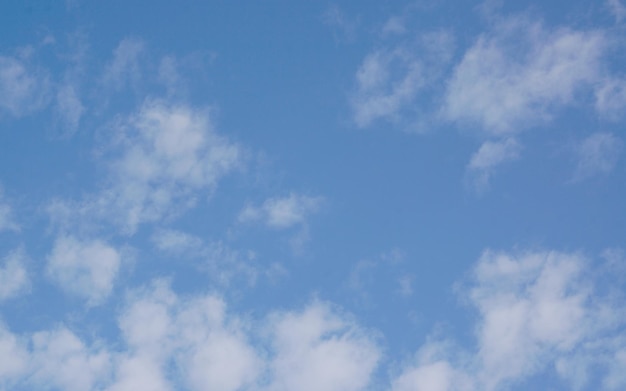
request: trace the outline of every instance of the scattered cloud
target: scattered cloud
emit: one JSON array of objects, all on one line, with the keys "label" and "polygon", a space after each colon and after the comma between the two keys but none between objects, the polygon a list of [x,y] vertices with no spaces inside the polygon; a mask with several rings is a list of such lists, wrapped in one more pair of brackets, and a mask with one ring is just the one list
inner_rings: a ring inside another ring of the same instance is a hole
[{"label": "scattered cloud", "polygon": [[80,240],[70,236],[59,236],[56,240],[53,248],[48,257],[47,271],[50,277],[66,292],[88,300],[89,305],[96,305],[102,303],[111,292],[122,262],[122,255],[114,248],[99,240]]},{"label": "scattered cloud", "polygon": [[276,229],[285,229],[297,225],[304,224],[309,215],[319,210],[324,198],[318,197],[313,197],[292,193],[288,196],[267,199],[261,206],[248,205],[241,211],[238,218],[239,222],[245,222],[260,221],[269,227]]},{"label": "scattered cloud", "polygon": [[[196,236],[181,231],[169,229],[156,230],[151,239],[156,248],[162,253],[175,257],[177,261],[194,261],[199,270],[206,272],[214,282],[221,286],[229,286],[234,279],[241,276],[250,287],[256,283],[259,273],[258,266],[255,262],[256,254],[252,251],[238,250],[230,247],[222,241],[206,241]],[[276,273],[268,273],[267,278],[274,278]]]},{"label": "scattered cloud", "polygon": [[478,151],[474,153],[467,167],[468,174],[474,188],[479,192],[485,190],[489,185],[489,181],[495,170],[499,166],[504,163],[513,161],[519,158],[522,147],[515,139],[508,138],[500,141],[487,141],[482,144]]},{"label": "scattered cloud", "polygon": [[577,161],[577,165],[573,177],[573,181],[580,181],[598,175],[607,175],[612,171],[617,163],[623,148],[623,142],[617,137],[610,133],[598,132],[589,136],[583,140],[574,147],[574,151]]},{"label": "scattered cloud", "polygon": [[395,47],[377,50],[367,55],[356,73],[356,89],[351,98],[354,121],[358,127],[367,127],[379,120],[385,120],[397,123],[412,122],[422,113],[418,111],[418,100],[420,93],[424,93],[441,79],[442,71],[450,60],[454,49],[454,37],[447,31],[436,31],[427,34],[423,34],[417,42],[400,44]]},{"label": "scattered cloud", "polygon": [[[172,292],[167,283],[157,280],[147,287],[131,292],[118,320],[122,340],[109,346],[100,341],[89,344],[64,327],[22,336],[14,335],[4,327],[0,329],[0,351],[13,359],[0,362],[0,387],[19,383],[34,386],[51,386],[70,391],[85,390],[129,391],[133,389],[168,390],[181,387],[196,391],[235,391],[243,389],[262,391],[300,390],[353,391],[365,389],[370,383],[372,375],[382,355],[375,338],[340,311],[323,302],[313,302],[299,311],[272,312],[267,318],[254,322],[227,312],[225,301],[214,295],[181,297]],[[253,330],[263,330],[263,335],[255,334]]]},{"label": "scattered cloud", "polygon": [[25,263],[26,257],[22,249],[18,249],[8,254],[3,260],[2,265],[0,265],[0,302],[1,302],[14,297],[26,291],[30,285],[28,273],[25,267]]}]

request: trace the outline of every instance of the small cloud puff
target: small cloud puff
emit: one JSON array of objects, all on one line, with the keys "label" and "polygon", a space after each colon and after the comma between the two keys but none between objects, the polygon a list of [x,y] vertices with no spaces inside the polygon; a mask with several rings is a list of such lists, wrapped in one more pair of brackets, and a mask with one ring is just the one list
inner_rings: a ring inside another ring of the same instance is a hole
[{"label": "small cloud puff", "polygon": [[313,197],[292,193],[286,197],[269,198],[261,206],[248,205],[241,211],[238,218],[239,222],[244,222],[261,221],[270,228],[279,229],[289,228],[296,225],[304,224],[308,215],[318,211],[323,201],[322,197]]},{"label": "small cloud puff", "polygon": [[51,279],[57,283],[62,289],[68,293],[88,300],[89,305],[96,305],[102,303],[111,292],[120,267],[122,262],[122,256],[115,248],[99,240],[80,240],[70,236],[59,236],[55,242],[52,250],[48,257],[47,271]]}]

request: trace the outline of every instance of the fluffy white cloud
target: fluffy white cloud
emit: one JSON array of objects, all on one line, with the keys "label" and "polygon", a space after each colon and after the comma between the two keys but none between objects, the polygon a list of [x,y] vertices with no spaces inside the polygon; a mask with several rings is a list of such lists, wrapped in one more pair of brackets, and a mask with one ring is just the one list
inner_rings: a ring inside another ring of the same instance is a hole
[{"label": "fluffy white cloud", "polygon": [[114,248],[99,240],[87,240],[83,241],[71,236],[59,236],[56,241],[52,250],[48,257],[47,271],[49,275],[62,289],[71,294],[87,299],[90,304],[100,304],[111,292],[122,261],[120,253]]},{"label": "fluffy white cloud", "polygon": [[305,223],[308,216],[318,210],[323,200],[321,197],[313,197],[292,193],[288,196],[267,199],[261,206],[248,205],[241,211],[238,218],[240,222],[261,221],[271,228],[282,229]]},{"label": "fluffy white cloud", "polygon": [[521,145],[514,139],[509,138],[504,140],[494,141],[487,141],[482,144],[478,151],[474,153],[467,167],[468,172],[477,190],[482,190],[488,186],[490,177],[492,176],[495,169],[502,164],[508,162],[515,160],[519,157],[521,150]]},{"label": "fluffy white cloud", "polygon": [[582,180],[597,175],[605,175],[612,171],[617,163],[623,147],[623,142],[617,137],[610,133],[598,132],[589,136],[576,145],[574,149],[577,161],[577,165],[575,170],[573,179],[576,181]]},{"label": "fluffy white cloud", "polygon": [[179,208],[194,202],[194,191],[199,190],[212,191],[221,177],[240,164],[241,154],[239,148],[214,132],[206,111],[198,110],[185,106],[173,106],[160,101],[150,101],[145,103],[138,113],[119,126],[121,153],[111,164],[113,185],[104,197],[105,202],[113,202],[113,207],[122,213],[128,230],[134,230],[139,223],[146,221],[155,221]]},{"label": "fluffy white cloud", "polygon": [[26,63],[20,59],[12,57],[0,56],[0,109],[8,112],[13,115],[18,117],[37,110],[43,106],[46,102],[48,86],[47,78],[37,71],[30,69]]},{"label": "fluffy white cloud", "polygon": [[275,315],[271,326],[274,355],[270,365],[272,374],[268,390],[275,391],[297,390],[306,391],[355,391],[365,389],[370,382],[372,374],[380,358],[380,351],[373,339],[361,330],[351,321],[338,315],[328,305],[314,303],[300,313],[287,313]]},{"label": "fluffy white cloud", "polygon": [[29,281],[28,274],[24,265],[25,256],[22,250],[14,251],[4,258],[2,265],[0,265],[0,302],[13,297],[25,291],[29,285]]},{"label": "fluffy white cloud", "polygon": [[[476,330],[477,346],[474,352],[468,352],[457,349],[437,349],[437,354],[419,354],[415,364],[408,367],[394,381],[394,390],[418,390],[427,389],[454,390],[502,390],[546,371],[555,370],[572,388],[581,389],[590,386],[594,389],[615,389],[620,381],[610,375],[601,382],[604,388],[588,383],[587,372],[602,367],[614,373],[614,365],[623,370],[617,359],[626,341],[618,337],[624,324],[623,304],[609,297],[605,299],[593,295],[595,279],[589,268],[588,260],[579,255],[554,252],[533,252],[517,255],[488,251],[483,254],[474,270],[472,285],[462,292],[479,314]],[[428,351],[437,343],[422,349]]]},{"label": "fluffy white cloud", "polygon": [[86,346],[75,334],[64,327],[50,331],[38,332],[32,335],[32,350],[29,358],[32,375],[30,381],[38,387],[46,389],[51,388],[67,391],[79,391],[97,389],[107,376],[110,369],[110,356],[105,350]]},{"label": "fluffy white cloud", "polygon": [[483,34],[465,54],[449,82],[443,112],[444,117],[452,121],[476,125],[489,134],[501,135],[513,133],[551,118],[555,110],[576,100],[578,92],[584,88],[590,89],[602,78],[603,60],[608,48],[608,40],[602,31],[579,31],[563,28],[549,31],[539,24],[520,19],[510,19],[492,32]]}]

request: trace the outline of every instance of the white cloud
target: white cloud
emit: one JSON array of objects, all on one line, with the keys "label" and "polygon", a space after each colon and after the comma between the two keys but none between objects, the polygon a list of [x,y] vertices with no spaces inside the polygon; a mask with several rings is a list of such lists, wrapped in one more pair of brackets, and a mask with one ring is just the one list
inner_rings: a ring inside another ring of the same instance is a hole
[{"label": "white cloud", "polygon": [[111,292],[122,261],[120,253],[114,248],[99,240],[88,240],[82,241],[70,236],[59,236],[56,240],[52,251],[49,255],[47,269],[49,275],[62,289],[71,294],[87,299],[91,305],[100,304]]},{"label": "white cloud", "polygon": [[476,189],[480,191],[488,187],[490,178],[493,174],[496,168],[502,164],[508,162],[518,159],[521,151],[521,145],[514,139],[509,138],[504,140],[494,141],[487,141],[482,144],[478,151],[474,153],[467,167],[468,173]]},{"label": "white cloud", "polygon": [[27,271],[24,264],[25,262],[25,256],[23,250],[15,250],[4,258],[2,265],[0,265],[0,302],[16,296],[28,289],[30,283]]},{"label": "white cloud", "polygon": [[247,205],[240,213],[238,219],[240,222],[261,221],[271,228],[282,229],[305,223],[308,216],[318,210],[323,200],[321,197],[313,197],[291,193],[289,196],[272,198],[268,199],[260,206]]},{"label": "white cloud", "polygon": [[48,84],[47,78],[39,72],[29,68],[27,64],[20,59],[12,57],[0,56],[0,109],[4,110],[17,117],[30,113],[39,109],[46,103]]},{"label": "white cloud", "polygon": [[495,31],[482,35],[466,53],[449,81],[445,102],[441,113],[446,119],[459,123],[476,125],[488,134],[497,135],[510,134],[550,119],[558,108],[575,102],[579,91],[584,88],[591,89],[602,78],[603,62],[608,46],[607,38],[602,31],[578,31],[564,28],[549,31],[539,24],[520,19],[514,19],[501,24]]},{"label": "white cloud", "polygon": [[[428,389],[453,390],[500,390],[533,377],[538,374],[553,371],[574,389],[581,389],[590,386],[594,389],[602,388],[587,383],[589,379],[584,375],[592,369],[611,369],[625,344],[619,333],[626,320],[623,315],[623,303],[609,297],[603,298],[594,294],[595,279],[599,274],[590,270],[589,261],[580,255],[554,252],[532,252],[515,255],[499,252],[485,251],[474,270],[472,284],[460,292],[478,312],[476,331],[477,345],[475,350],[470,352],[448,347],[443,343],[430,343],[420,350],[417,360],[396,377],[393,390],[417,390]],[[615,389],[611,375],[604,380],[605,389]]]},{"label": "white cloud", "polygon": [[185,297],[177,296],[164,281],[155,281],[149,286],[129,293],[118,320],[121,331],[120,340],[108,345],[98,339],[89,344],[64,326],[23,336],[14,335],[4,327],[0,328],[0,356],[11,360],[0,360],[0,388],[10,389],[16,384],[45,389],[52,388],[70,391],[93,390],[119,391],[188,389],[192,391],[279,391],[283,390],[354,391],[367,389],[381,356],[381,352],[374,338],[347,316],[328,304],[314,302],[299,311],[272,312],[268,317],[254,320],[229,313],[223,300],[213,294]]},{"label": "white cloud", "polygon": [[66,328],[60,328],[50,331],[38,332],[32,335],[32,351],[30,359],[30,364],[33,372],[31,382],[44,389],[53,387],[65,391],[75,391],[92,390],[98,388],[107,377],[110,369],[110,356],[105,350],[87,347],[78,337]]},{"label": "white cloud", "polygon": [[348,319],[339,315],[327,305],[320,303],[313,303],[303,311],[298,313],[285,313],[275,315],[271,324],[274,355],[270,365],[272,374],[267,390],[276,391],[298,390],[303,391],[354,391],[366,389],[370,382],[372,374],[378,364],[381,353],[373,338],[367,334]]},{"label": "white cloud", "polygon": [[174,217],[195,205],[198,195],[209,196],[216,187],[221,178],[241,165],[242,153],[240,148],[215,132],[207,111],[183,105],[175,105],[157,100],[147,100],[136,114],[115,123],[111,137],[114,141],[104,152],[103,159],[109,170],[109,175],[100,192],[92,195],[80,202],[55,201],[49,205],[48,211],[55,222],[62,225],[92,225],[98,221],[108,221],[120,226],[124,234],[134,234],[140,224]]},{"label": "white cloud", "polygon": [[136,84],[141,79],[140,62],[141,57],[144,51],[144,44],[141,40],[133,38],[127,38],[122,40],[113,52],[113,59],[105,68],[102,80],[105,86],[116,90],[120,90],[127,86]]},{"label": "white cloud", "polygon": [[11,386],[19,380],[27,372],[29,363],[29,356],[28,352],[24,346],[24,342],[18,337],[6,329],[5,325],[0,323],[0,389],[11,389]]},{"label": "white cloud", "polygon": [[160,101],[150,101],[145,103],[139,112],[120,126],[121,136],[121,152],[111,163],[113,187],[104,196],[104,204],[113,203],[114,210],[121,214],[127,229],[132,232],[141,222],[155,221],[180,209],[184,209],[195,201],[193,192],[199,190],[209,193],[215,188],[219,179],[239,165],[242,153],[239,148],[214,132],[213,127],[206,111],[198,110],[185,106],[173,106]]},{"label": "white cloud", "polygon": [[611,172],[617,163],[623,147],[623,142],[617,137],[610,133],[598,132],[589,136],[580,142],[574,149],[577,160],[577,165],[574,173],[573,180],[578,181],[583,180],[596,175],[605,175]]}]

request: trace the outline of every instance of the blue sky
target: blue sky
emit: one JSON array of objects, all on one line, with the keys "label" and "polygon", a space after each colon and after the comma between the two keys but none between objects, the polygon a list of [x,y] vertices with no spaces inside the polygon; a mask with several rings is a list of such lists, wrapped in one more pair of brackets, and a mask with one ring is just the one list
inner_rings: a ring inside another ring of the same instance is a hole
[{"label": "blue sky", "polygon": [[620,390],[626,388],[626,254],[626,192],[623,130],[626,122],[626,5],[623,0],[530,2],[377,1],[299,2],[188,2],[183,6],[164,1],[52,2],[28,0],[0,5],[0,271],[0,390],[205,391],[335,391]]}]

